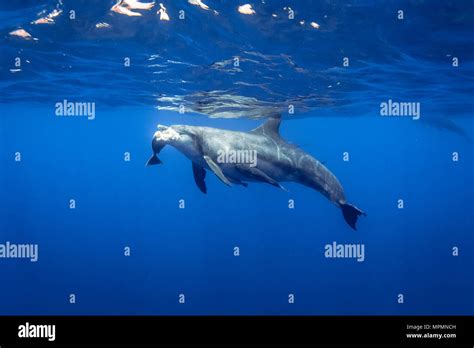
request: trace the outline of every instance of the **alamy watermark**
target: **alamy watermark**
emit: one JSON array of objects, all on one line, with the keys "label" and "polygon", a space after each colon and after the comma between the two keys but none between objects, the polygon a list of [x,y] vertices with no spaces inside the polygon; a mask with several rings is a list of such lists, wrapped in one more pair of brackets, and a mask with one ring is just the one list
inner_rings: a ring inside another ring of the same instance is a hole
[{"label": "alamy watermark", "polygon": [[0,244],[0,258],[21,258],[30,259],[31,262],[36,262],[38,259],[38,244],[18,244],[10,243],[8,240],[5,244]]},{"label": "alamy watermark", "polygon": [[82,116],[87,117],[88,120],[95,120],[95,102],[71,102],[65,99],[61,102],[57,102],[55,105],[55,112],[56,116]]},{"label": "alamy watermark", "polygon": [[400,102],[392,101],[390,98],[389,100],[380,104],[380,116],[406,116],[411,117],[415,120],[418,120],[421,116],[421,106],[419,102]]},{"label": "alamy watermark", "polygon": [[24,325],[19,325],[18,330],[18,338],[45,338],[49,341],[55,341],[56,335],[56,325],[43,325],[31,324],[27,321]]},{"label": "alamy watermark", "polygon": [[339,244],[335,241],[330,244],[326,244],[324,248],[325,251],[324,254],[326,258],[353,258],[357,260],[357,262],[363,262],[365,259],[365,244]]},{"label": "alamy watermark", "polygon": [[246,164],[253,168],[257,166],[257,150],[219,150],[217,160],[218,163],[237,164]]}]

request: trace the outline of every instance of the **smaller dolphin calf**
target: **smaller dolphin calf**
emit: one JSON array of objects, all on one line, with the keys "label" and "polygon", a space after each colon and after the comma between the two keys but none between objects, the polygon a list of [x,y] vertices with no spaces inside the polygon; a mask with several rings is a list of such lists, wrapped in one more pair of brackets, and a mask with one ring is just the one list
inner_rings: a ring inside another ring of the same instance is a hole
[{"label": "smaller dolphin calf", "polygon": [[280,137],[279,130],[281,119],[280,115],[271,118],[259,127],[249,132],[239,132],[213,128],[182,125],[163,126],[159,124],[152,141],[153,154],[146,165],[153,165],[163,163],[157,156],[166,144],[176,148],[192,161],[193,172],[195,181],[198,187],[203,193],[207,193],[207,188],[205,182],[206,170],[213,172],[221,181],[227,185],[235,184],[247,186],[247,182],[254,182],[267,183],[283,189],[281,182],[295,182],[313,188],[321,193],[342,210],[345,221],[356,231],[356,221],[360,215],[366,215],[362,210],[346,202],[343,189],[337,178],[320,162],[296,146],[286,142]]}]

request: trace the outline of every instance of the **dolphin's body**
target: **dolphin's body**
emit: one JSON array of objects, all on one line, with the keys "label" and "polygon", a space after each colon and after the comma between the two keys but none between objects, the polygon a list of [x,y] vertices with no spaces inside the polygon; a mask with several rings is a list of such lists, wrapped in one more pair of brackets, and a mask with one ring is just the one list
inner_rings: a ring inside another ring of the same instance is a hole
[{"label": "dolphin's body", "polygon": [[[240,132],[213,128],[182,125],[174,125],[169,127],[158,125],[159,130],[154,134],[152,144],[153,154],[146,164],[151,165],[162,163],[157,155],[165,145],[172,145],[192,161],[194,177],[197,185],[203,193],[207,192],[205,181],[206,170],[210,170],[223,182],[228,185],[237,184],[247,186],[247,182],[263,182],[282,188],[280,182],[296,182],[315,189],[321,193],[342,210],[343,215],[347,223],[354,229],[359,215],[366,215],[362,210],[346,202],[343,189],[337,178],[320,162],[296,146],[286,142],[279,136],[279,129],[281,117],[271,117],[267,122],[249,132]],[[250,161],[235,161],[250,158],[254,159]]]}]

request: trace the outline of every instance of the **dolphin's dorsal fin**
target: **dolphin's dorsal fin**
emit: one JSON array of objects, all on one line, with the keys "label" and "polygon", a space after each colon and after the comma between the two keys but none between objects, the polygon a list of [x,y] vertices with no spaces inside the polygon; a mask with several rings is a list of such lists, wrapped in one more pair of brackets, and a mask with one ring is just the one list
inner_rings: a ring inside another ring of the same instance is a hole
[{"label": "dolphin's dorsal fin", "polygon": [[280,138],[279,129],[281,122],[281,115],[278,114],[269,118],[267,121],[258,127],[252,130],[253,131],[250,132],[264,135],[275,138]]}]

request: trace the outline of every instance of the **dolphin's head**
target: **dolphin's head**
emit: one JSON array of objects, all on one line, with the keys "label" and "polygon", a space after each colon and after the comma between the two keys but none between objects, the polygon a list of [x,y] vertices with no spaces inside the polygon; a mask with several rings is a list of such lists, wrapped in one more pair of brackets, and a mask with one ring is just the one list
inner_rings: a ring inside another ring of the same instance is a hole
[{"label": "dolphin's head", "polygon": [[175,125],[169,126],[159,125],[157,126],[158,130],[154,134],[152,144],[153,153],[152,157],[148,160],[147,165],[151,165],[163,163],[157,156],[163,148],[167,145],[171,145],[178,148],[182,148],[184,146],[191,146],[194,142],[195,131],[192,126],[180,125]]},{"label": "dolphin's head", "polygon": [[162,147],[167,144],[178,147],[181,145],[186,145],[194,141],[195,136],[197,131],[195,127],[184,125],[175,125],[169,126],[157,125],[158,130],[154,134],[153,138],[158,147]]}]

